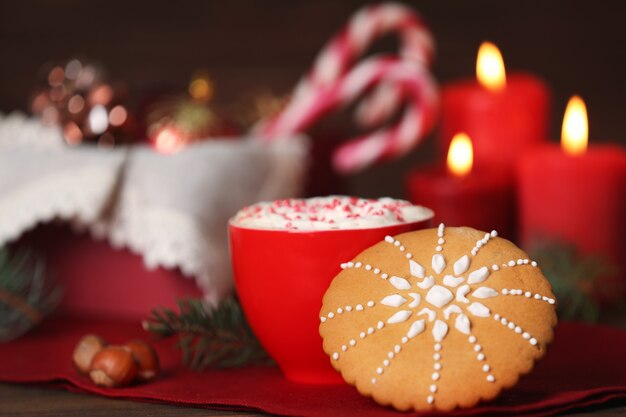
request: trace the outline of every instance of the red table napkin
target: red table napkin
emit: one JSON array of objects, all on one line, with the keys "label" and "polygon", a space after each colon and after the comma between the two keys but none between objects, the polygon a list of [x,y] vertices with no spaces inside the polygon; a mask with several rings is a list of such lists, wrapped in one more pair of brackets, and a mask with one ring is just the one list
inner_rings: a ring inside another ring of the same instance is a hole
[{"label": "red table napkin", "polygon": [[[302,385],[286,381],[276,367],[250,367],[241,369],[211,370],[200,373],[189,371],[181,366],[179,353],[172,348],[173,340],[158,341],[155,345],[161,358],[163,371],[156,381],[121,389],[107,389],[94,386],[87,378],[76,373],[71,364],[72,351],[79,338],[86,333],[97,333],[113,343],[122,343],[129,339],[147,336],[138,323],[133,323],[59,319],[49,321],[17,341],[0,345],[0,382],[46,383],[73,391],[89,392],[111,397],[188,406],[238,410],[255,410],[280,415],[316,417],[337,416],[411,416],[375,404],[372,400],[360,396],[355,389],[347,385],[331,386]],[[545,416],[575,408],[601,404],[610,400],[626,398],[626,331],[598,326],[570,323],[558,325],[555,340],[543,361],[511,391],[504,392],[497,401],[467,410],[458,410],[449,414],[461,416],[492,414]]]}]

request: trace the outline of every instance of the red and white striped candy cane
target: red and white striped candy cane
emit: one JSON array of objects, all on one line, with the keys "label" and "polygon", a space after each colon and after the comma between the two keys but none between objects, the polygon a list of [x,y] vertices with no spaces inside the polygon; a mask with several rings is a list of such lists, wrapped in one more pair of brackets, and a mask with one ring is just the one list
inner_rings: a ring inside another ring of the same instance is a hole
[{"label": "red and white striped candy cane", "polygon": [[[348,71],[356,59],[364,53],[376,39],[390,32],[396,32],[401,39],[399,55],[403,59],[426,65],[430,64],[434,49],[434,43],[430,32],[419,16],[414,10],[400,3],[384,3],[382,4],[363,7],[352,16],[347,25],[319,54],[310,73],[302,80],[296,91],[300,94],[315,94],[316,88],[334,82]],[[369,96],[364,98],[358,106],[355,114],[357,123],[364,127],[371,127],[380,124],[398,109],[401,103],[401,93],[393,84],[382,81]]]},{"label": "red and white striped candy cane", "polygon": [[343,173],[355,172],[377,162],[403,154],[416,145],[424,134],[431,129],[436,118],[438,98],[436,84],[428,72],[423,66],[392,58],[373,57],[358,65],[355,69],[344,76],[340,81],[325,87],[319,87],[317,96],[313,99],[305,98],[286,108],[283,115],[274,126],[276,136],[286,136],[293,133],[305,130],[325,115],[352,102],[370,88],[383,80],[390,82],[399,87],[409,103],[400,120],[395,126],[384,128],[351,140],[341,145],[333,156],[333,163],[337,170]]},{"label": "red and white striped candy cane", "polygon": [[[325,114],[349,103],[368,91],[379,86],[364,110],[381,118],[396,109],[402,98],[410,100],[402,119],[395,127],[380,130],[350,141],[339,148],[334,156],[335,167],[343,172],[352,172],[378,161],[403,154],[418,143],[420,139],[432,126],[436,109],[437,96],[435,84],[425,67],[432,54],[432,37],[416,14],[405,6],[393,3],[367,7],[358,12],[343,31],[326,46],[316,61],[313,71],[301,80],[288,106],[275,118],[266,122],[260,129],[260,134],[268,140],[293,134],[306,129]],[[352,61],[366,50],[376,37],[391,30],[399,31],[402,39],[401,58],[370,59],[351,70]]]}]

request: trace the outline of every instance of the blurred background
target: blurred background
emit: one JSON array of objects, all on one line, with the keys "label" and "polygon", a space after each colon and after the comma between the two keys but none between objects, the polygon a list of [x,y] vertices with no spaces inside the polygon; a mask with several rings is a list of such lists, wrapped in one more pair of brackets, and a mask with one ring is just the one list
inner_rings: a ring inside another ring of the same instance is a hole
[{"label": "blurred background", "polygon": [[[78,57],[96,62],[107,68],[110,77],[126,82],[130,103],[161,89],[185,89],[191,74],[198,69],[208,70],[215,84],[215,104],[227,106],[255,89],[266,88],[277,94],[288,94],[302,74],[308,70],[318,51],[364,1],[344,0],[295,1],[291,0],[258,1],[248,0],[174,2],[161,0],[141,1],[103,0],[41,0],[34,3],[2,0],[0,4],[0,49],[3,55],[0,70],[0,112],[26,111],[43,64]],[[458,78],[474,76],[477,48],[483,40],[491,40],[501,48],[507,69],[528,70],[544,78],[553,89],[551,138],[559,138],[563,111],[568,99],[574,93],[580,94],[587,102],[590,124],[590,141],[626,142],[626,132],[623,121],[626,113],[626,32],[623,21],[626,3],[618,1],[545,1],[505,2],[493,0],[457,1],[407,1],[421,13],[433,31],[437,44],[434,72],[442,84]],[[418,164],[431,160],[434,154],[433,137],[399,161],[373,167],[348,179],[347,192],[362,196],[404,196],[404,172]],[[348,131],[350,127],[346,117],[328,128],[335,134]],[[377,42],[372,51],[393,49],[396,41],[390,38]]]}]

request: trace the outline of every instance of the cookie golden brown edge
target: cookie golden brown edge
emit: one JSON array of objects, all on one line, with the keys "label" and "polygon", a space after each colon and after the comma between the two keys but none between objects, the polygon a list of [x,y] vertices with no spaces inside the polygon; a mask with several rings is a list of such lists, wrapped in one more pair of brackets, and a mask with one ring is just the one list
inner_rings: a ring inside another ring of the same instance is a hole
[{"label": "cookie golden brown edge", "polygon": [[333,367],[341,373],[346,382],[356,387],[361,394],[372,398],[381,405],[389,405],[399,410],[448,410],[471,407],[479,402],[495,399],[502,390],[514,386],[521,375],[527,374],[544,354],[553,337],[553,329],[556,324],[556,301],[550,285],[537,264],[523,251],[508,240],[498,237],[496,232],[487,233],[466,227],[446,227],[442,224],[437,228],[421,230],[390,237],[367,249],[341,266],[343,270],[335,277],[325,295],[320,315],[320,329],[324,350],[329,356]]}]

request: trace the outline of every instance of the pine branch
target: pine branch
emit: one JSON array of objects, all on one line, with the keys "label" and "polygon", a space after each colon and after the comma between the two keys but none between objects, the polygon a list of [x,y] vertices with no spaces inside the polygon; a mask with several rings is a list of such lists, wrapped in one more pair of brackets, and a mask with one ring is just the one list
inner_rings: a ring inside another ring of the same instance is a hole
[{"label": "pine branch", "polygon": [[531,252],[532,257],[540,264],[543,272],[551,283],[558,302],[557,309],[560,318],[568,320],[581,320],[593,322],[599,318],[601,306],[599,300],[612,301],[623,294],[623,288],[605,278],[611,275],[613,269],[607,261],[596,256],[581,255],[573,245],[557,242],[552,242],[536,246]]},{"label": "pine branch", "polygon": [[249,364],[270,363],[271,361],[254,335],[246,320],[240,305],[236,299],[228,298],[215,307],[210,306],[200,299],[190,299],[178,301],[179,313],[167,308],[153,310],[150,318],[143,322],[143,328],[161,338],[178,337],[177,347],[181,350],[184,364],[195,370],[200,370],[210,367],[220,368],[245,366]]},{"label": "pine branch", "polygon": [[42,259],[31,251],[25,250],[11,251],[6,247],[0,249],[0,342],[13,340],[25,333],[37,324],[58,305],[61,295],[61,290],[51,282]]}]

